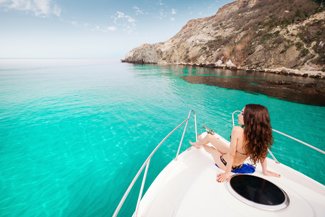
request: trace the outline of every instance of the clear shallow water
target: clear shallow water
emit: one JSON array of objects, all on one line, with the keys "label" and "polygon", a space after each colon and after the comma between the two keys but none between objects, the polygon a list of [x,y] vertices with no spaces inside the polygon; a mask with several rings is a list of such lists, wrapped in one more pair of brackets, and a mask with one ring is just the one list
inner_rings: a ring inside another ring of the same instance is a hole
[{"label": "clear shallow water", "polygon": [[[0,65],[0,216],[111,216],[121,197],[131,180],[147,156],[165,135],[184,119],[191,108],[197,111],[199,126],[206,124],[228,139],[231,131],[231,112],[241,108],[248,103],[259,103],[267,106],[271,114],[272,126],[276,129],[286,132],[320,148],[325,150],[325,124],[325,107],[313,106],[293,103],[261,95],[200,84],[192,84],[181,79],[186,70],[148,65],[144,66],[138,65],[122,64],[118,62],[75,63],[71,64],[51,62],[50,63],[26,61],[18,64]],[[325,185],[324,157],[314,151],[310,150],[299,144],[275,135],[275,143],[272,149],[277,158],[282,162],[311,177]],[[150,165],[148,184],[152,181],[154,176],[175,156],[178,143],[182,133],[182,129],[167,141]],[[131,216],[136,198],[137,188],[122,210],[121,216]],[[183,149],[188,147],[187,140],[193,139],[193,125],[191,121]]]}]

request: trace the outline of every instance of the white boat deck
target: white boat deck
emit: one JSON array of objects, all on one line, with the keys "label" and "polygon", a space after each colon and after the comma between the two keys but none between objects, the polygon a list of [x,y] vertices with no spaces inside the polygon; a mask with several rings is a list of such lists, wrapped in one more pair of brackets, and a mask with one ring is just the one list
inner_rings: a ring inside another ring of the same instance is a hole
[{"label": "white boat deck", "polygon": [[325,216],[325,187],[319,183],[296,171],[284,165],[275,163],[272,159],[268,159],[268,168],[281,174],[280,178],[266,176],[262,175],[260,165],[258,165],[254,174],[270,181],[280,187],[288,194],[290,202],[289,207],[276,211],[268,211],[255,208],[244,203],[233,196],[228,190],[229,184],[225,183],[218,183],[215,175],[223,171],[214,165],[212,157],[202,149],[190,148],[181,154],[178,159],[171,162],[159,175],[152,184],[142,199],[139,208],[138,216],[145,217],[168,217],[172,216],[183,217],[196,217],[200,216],[207,217],[217,216],[234,217],[275,216],[280,217],[284,216],[307,217],[316,217]]}]

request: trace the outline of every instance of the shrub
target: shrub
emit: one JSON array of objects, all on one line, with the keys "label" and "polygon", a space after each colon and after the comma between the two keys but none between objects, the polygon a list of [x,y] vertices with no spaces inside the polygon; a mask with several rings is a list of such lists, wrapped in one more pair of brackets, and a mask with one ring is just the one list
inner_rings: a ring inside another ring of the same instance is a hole
[{"label": "shrub", "polygon": [[299,42],[296,42],[295,45],[298,49],[301,49],[303,47],[303,43]]},{"label": "shrub", "polygon": [[299,54],[300,57],[305,57],[308,53],[309,55],[309,53],[308,49],[304,48],[301,50],[300,56]]}]

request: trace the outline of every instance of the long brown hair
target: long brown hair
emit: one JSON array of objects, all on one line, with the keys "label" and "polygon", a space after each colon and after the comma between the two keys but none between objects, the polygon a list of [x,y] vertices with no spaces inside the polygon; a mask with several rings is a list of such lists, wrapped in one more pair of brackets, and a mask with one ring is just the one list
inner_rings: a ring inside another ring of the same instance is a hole
[{"label": "long brown hair", "polygon": [[247,104],[244,109],[243,115],[244,125],[244,137],[246,142],[245,147],[246,152],[254,163],[258,162],[266,157],[268,148],[270,148],[273,142],[272,131],[269,113],[266,107],[256,104]]}]

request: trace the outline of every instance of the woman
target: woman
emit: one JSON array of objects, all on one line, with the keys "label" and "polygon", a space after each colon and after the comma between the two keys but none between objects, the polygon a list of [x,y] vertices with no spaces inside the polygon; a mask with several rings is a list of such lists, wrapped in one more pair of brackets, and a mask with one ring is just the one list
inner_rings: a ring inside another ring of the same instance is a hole
[{"label": "woman", "polygon": [[[270,148],[273,142],[272,133],[269,114],[267,108],[261,105],[255,104],[248,104],[238,116],[238,123],[243,127],[235,126],[232,131],[230,146],[224,143],[215,136],[208,133],[204,138],[202,135],[198,137],[198,142],[191,142],[192,145],[198,148],[202,147],[212,155],[217,166],[226,172],[217,175],[217,182],[223,182],[231,177],[231,170],[234,169],[239,168],[249,156],[255,165],[259,161],[262,166],[262,171],[264,175],[279,177],[280,175],[274,172],[267,170],[267,162],[265,159],[267,155],[268,148]],[[207,146],[208,143],[212,144],[214,146]]]}]

